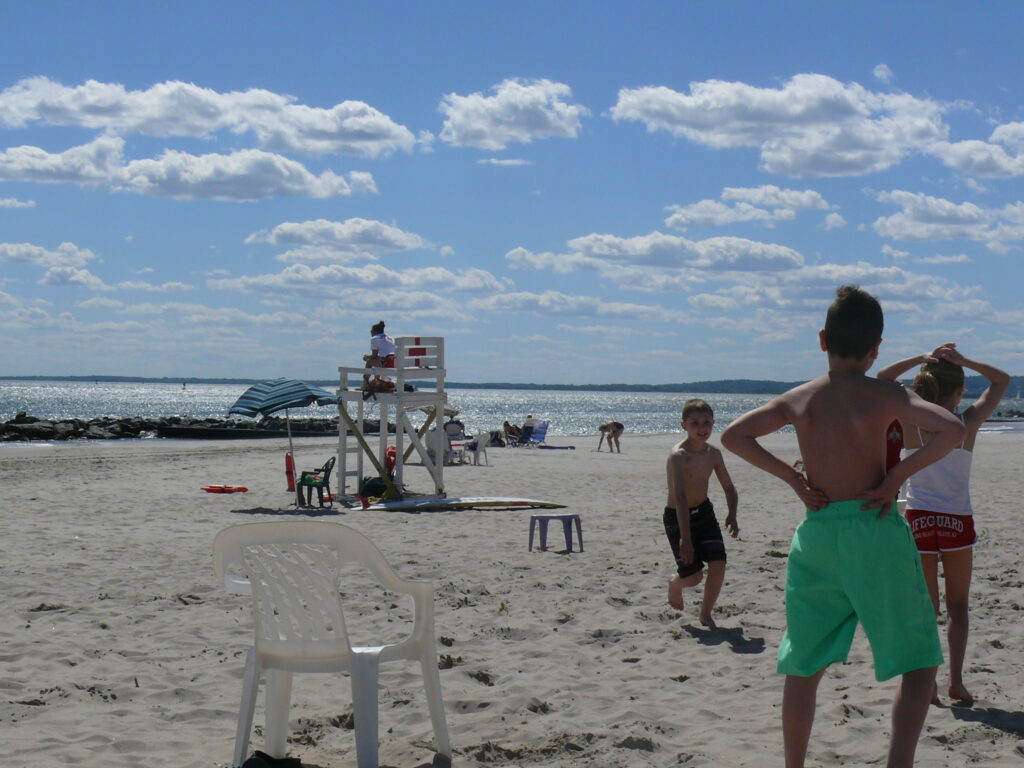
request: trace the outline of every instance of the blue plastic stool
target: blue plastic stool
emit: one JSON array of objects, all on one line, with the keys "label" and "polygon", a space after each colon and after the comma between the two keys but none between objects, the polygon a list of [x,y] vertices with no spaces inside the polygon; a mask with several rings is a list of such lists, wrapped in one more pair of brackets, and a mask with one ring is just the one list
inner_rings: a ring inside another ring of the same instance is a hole
[{"label": "blue plastic stool", "polygon": [[547,547],[547,529],[549,521],[558,520],[562,522],[567,552],[573,552],[572,540],[573,536],[572,531],[573,522],[575,523],[580,553],[584,550],[580,515],[573,513],[546,513],[544,514],[533,514],[530,519],[529,540],[529,551],[533,550],[534,531],[539,521],[540,527],[540,550],[545,551]]}]

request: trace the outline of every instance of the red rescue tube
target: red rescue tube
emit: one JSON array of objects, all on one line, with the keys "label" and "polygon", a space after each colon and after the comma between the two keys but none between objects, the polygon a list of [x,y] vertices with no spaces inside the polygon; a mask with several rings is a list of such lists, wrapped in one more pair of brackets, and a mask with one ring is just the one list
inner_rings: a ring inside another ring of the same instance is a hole
[{"label": "red rescue tube", "polygon": [[295,492],[295,469],[293,457],[291,452],[286,452],[285,457],[285,471],[287,482],[287,491],[291,492]]},{"label": "red rescue tube", "polygon": [[217,485],[210,485],[201,487],[201,490],[210,493],[225,493],[248,492],[248,488],[243,486]]}]

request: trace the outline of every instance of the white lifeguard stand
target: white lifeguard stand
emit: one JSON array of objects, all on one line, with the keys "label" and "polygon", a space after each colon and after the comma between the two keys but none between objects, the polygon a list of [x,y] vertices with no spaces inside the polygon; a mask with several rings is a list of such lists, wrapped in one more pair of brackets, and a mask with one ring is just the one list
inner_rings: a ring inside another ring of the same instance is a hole
[{"label": "white lifeguard stand", "polygon": [[[375,474],[387,484],[386,499],[402,499],[404,463],[415,450],[434,481],[436,495],[444,496],[443,469],[448,444],[442,428],[447,395],[445,391],[444,337],[396,337],[395,368],[339,367],[340,384],[338,392],[339,408],[338,484],[341,495],[354,495],[364,474],[364,459],[368,459]],[[363,390],[350,388],[354,377],[362,386],[363,376],[388,378],[395,382],[395,392],[377,392],[367,399]],[[379,434],[375,450],[363,433],[364,417],[368,401],[379,405]],[[392,476],[385,468],[389,439],[388,420],[393,411],[395,427],[395,464]],[[418,410],[427,414],[424,423],[417,429],[410,420],[409,413]],[[405,391],[405,384],[412,380],[418,381],[417,391]]]}]

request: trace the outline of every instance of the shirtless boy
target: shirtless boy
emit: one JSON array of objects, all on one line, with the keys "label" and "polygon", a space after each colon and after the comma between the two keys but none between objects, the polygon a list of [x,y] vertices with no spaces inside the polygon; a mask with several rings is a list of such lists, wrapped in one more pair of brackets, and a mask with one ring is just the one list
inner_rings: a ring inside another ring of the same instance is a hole
[{"label": "shirtless boy", "polygon": [[691,398],[683,405],[681,426],[688,436],[671,450],[667,462],[668,496],[663,518],[664,525],[678,570],[668,585],[668,602],[675,609],[682,610],[684,606],[683,589],[700,583],[705,562],[708,572],[699,619],[703,625],[715,628],[712,613],[724,580],[726,557],[723,537],[708,494],[709,479],[713,472],[718,479],[726,496],[728,511],[725,526],[734,538],[738,535],[737,513],[738,493],[726,469],[721,451],[708,443],[714,424],[713,410],[706,401]]},{"label": "shirtless boy", "polygon": [[[903,675],[893,703],[888,768],[910,768],[931,697],[937,667],[942,658],[931,602],[908,523],[895,510],[894,500],[902,483],[913,473],[940,458],[963,440],[964,428],[955,416],[893,383],[866,377],[882,343],[883,315],[877,299],[855,286],[842,286],[829,310],[818,342],[828,356],[828,373],[793,389],[737,419],[722,435],[723,445],[747,461],[786,482],[804,503],[808,514],[795,533],[788,563],[786,593],[787,628],[779,650],[777,671],[786,675],[782,711],[786,768],[803,768],[813,721],[817,687],[828,665],[846,660],[856,625],[860,621],[870,642],[878,681]],[[896,420],[935,434],[929,444],[886,471],[886,430]],[[790,424],[794,425],[807,476],[762,447],[756,439]]]}]

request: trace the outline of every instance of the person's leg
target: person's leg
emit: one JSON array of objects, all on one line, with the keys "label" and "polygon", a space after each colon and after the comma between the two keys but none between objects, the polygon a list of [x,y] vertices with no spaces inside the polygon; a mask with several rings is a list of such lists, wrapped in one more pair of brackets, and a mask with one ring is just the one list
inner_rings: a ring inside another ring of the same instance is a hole
[{"label": "person's leg", "polygon": [[[938,562],[939,558],[938,553],[928,553],[922,552],[920,554],[923,573],[936,616],[938,617],[940,610],[938,578]],[[936,683],[933,687],[931,699],[931,703],[937,705],[941,704]]]},{"label": "person's leg", "polygon": [[621,453],[621,447],[619,441],[619,437],[617,434],[614,438],[617,453]]},{"label": "person's leg", "polygon": [[683,593],[683,589],[687,587],[692,587],[700,584],[703,575],[701,570],[684,577],[677,574],[670,581],[668,587],[668,596],[667,598],[669,605],[677,610],[683,610],[685,605]]},{"label": "person's leg", "polygon": [[913,766],[915,752],[926,717],[935,683],[936,667],[929,667],[908,672],[903,675],[893,703],[892,714],[892,731],[887,768],[909,768]]},{"label": "person's leg", "polygon": [[947,631],[949,650],[949,663],[950,681],[948,694],[952,699],[972,702],[973,698],[963,683],[963,668],[969,631],[969,596],[973,559],[973,550],[969,548],[942,553],[947,619]]},{"label": "person's leg", "polygon": [[711,616],[723,585],[726,566],[726,561],[717,560],[709,562],[707,567],[708,571],[704,589],[703,597],[699,619],[702,624],[713,629],[717,628]]},{"label": "person's leg", "polygon": [[938,553],[927,553],[923,552],[920,554],[922,567],[925,579],[935,612],[937,617],[940,613],[939,589],[938,580]]},{"label": "person's leg", "polygon": [[782,722],[786,768],[803,768],[814,719],[817,687],[827,667],[808,677],[787,675],[784,688],[782,710]]},{"label": "person's leg", "polygon": [[[599,441],[599,444],[597,448],[597,452],[600,452],[605,439],[605,434],[602,430]],[[609,441],[609,451],[610,449],[610,439]]]}]

